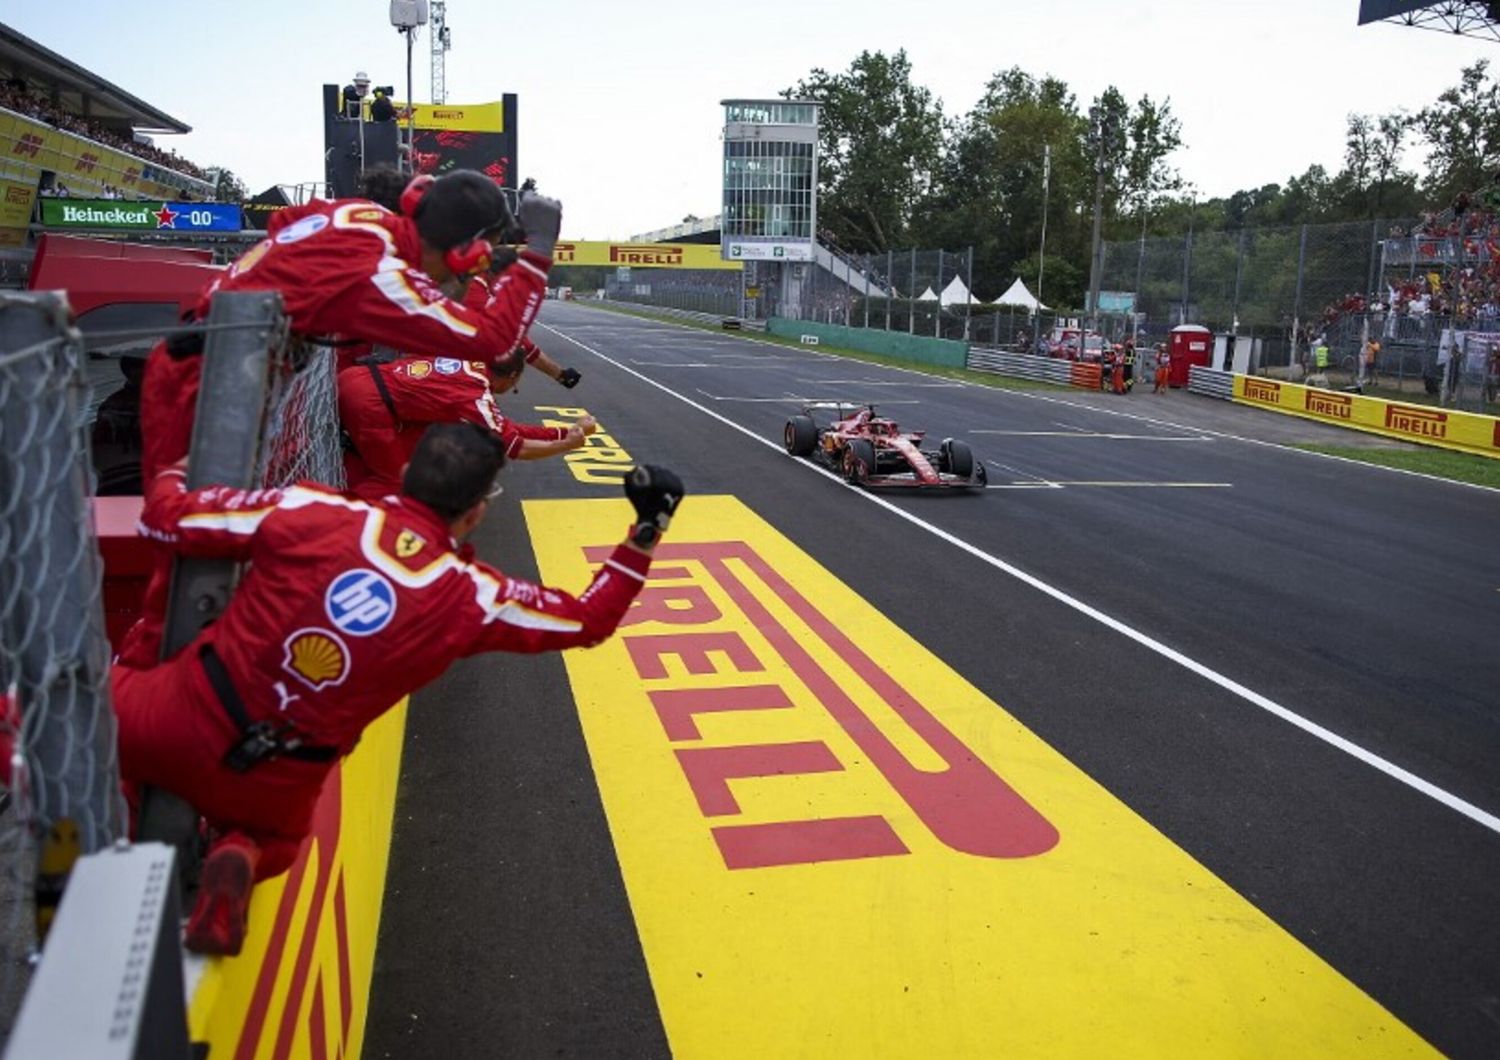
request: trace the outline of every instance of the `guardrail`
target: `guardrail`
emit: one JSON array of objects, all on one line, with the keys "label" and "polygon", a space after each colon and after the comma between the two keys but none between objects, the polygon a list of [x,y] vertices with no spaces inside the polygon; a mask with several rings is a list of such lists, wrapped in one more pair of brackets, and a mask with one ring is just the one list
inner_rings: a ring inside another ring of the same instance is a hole
[{"label": "guardrail", "polygon": [[1199,365],[1192,365],[1189,369],[1189,392],[1225,400],[1234,400],[1234,373]]},{"label": "guardrail", "polygon": [[986,372],[1019,378],[1095,390],[1101,388],[1101,367],[1096,364],[1012,352],[986,347],[971,347],[966,364],[970,370]]},{"label": "guardrail", "polygon": [[733,322],[730,326],[742,330],[765,331],[766,326],[764,321],[746,319],[734,316],[693,311],[605,298],[607,299],[575,299],[580,304],[599,303],[618,306],[643,315],[676,318],[715,325],[723,325],[727,322]]}]

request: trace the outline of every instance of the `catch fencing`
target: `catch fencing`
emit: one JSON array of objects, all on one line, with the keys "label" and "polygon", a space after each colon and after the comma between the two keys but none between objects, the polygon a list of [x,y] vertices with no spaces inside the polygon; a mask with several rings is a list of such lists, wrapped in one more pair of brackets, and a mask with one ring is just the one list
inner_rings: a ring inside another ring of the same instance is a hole
[{"label": "catch fencing", "polygon": [[57,904],[63,875],[73,855],[100,850],[124,833],[125,811],[118,778],[114,721],[109,702],[107,646],[101,604],[102,566],[91,518],[92,473],[85,442],[88,391],[83,340],[68,320],[66,304],[60,297],[0,293],[0,695],[9,777],[0,828],[0,1028],[7,1036],[29,977],[39,935]]},{"label": "catch fencing", "polygon": [[[14,743],[6,805],[0,812],[0,1041],[8,1036],[39,952],[39,923],[45,925],[73,857],[101,849],[125,835],[126,817],[120,786],[108,682],[110,652],[102,605],[103,568],[91,510],[97,481],[90,447],[135,432],[137,439],[123,450],[139,456],[139,375],[121,373],[120,358],[103,352],[140,344],[136,332],[83,334],[74,327],[61,294],[0,292],[0,707],[0,732]],[[335,349],[289,338],[276,295],[216,296],[208,322],[176,329],[205,335],[205,367],[188,478],[242,422],[248,443],[242,486],[279,486],[306,479],[342,487],[343,471],[335,388]],[[221,301],[249,297],[273,302],[254,320],[219,313]],[[242,360],[241,377],[215,386],[211,363]],[[190,602],[196,626],[214,617],[201,594]],[[108,431],[95,429],[105,414],[112,414]]]},{"label": "catch fencing", "polygon": [[[1362,386],[1398,398],[1493,413],[1500,368],[1495,346],[1500,319],[1492,285],[1477,293],[1486,269],[1494,270],[1494,248],[1487,217],[1424,219],[1421,230],[1459,231],[1458,235],[1409,234],[1415,222],[1403,219],[1201,232],[1104,244],[1098,329],[1114,341],[1134,335],[1138,344],[1164,341],[1172,326],[1190,322],[1253,344],[1251,371],[1295,379],[1312,374],[1331,387]],[[1317,347],[1327,346],[1326,363],[1318,364]]]}]

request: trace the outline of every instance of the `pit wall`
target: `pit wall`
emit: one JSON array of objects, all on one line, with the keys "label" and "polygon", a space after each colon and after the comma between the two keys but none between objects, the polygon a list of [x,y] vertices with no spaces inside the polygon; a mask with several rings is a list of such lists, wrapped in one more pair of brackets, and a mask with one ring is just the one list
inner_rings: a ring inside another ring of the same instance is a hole
[{"label": "pit wall", "polygon": [[805,341],[806,336],[816,338],[818,344],[865,352],[904,361],[953,368],[965,368],[969,344],[960,341],[917,336],[899,332],[849,327],[775,317],[771,317],[766,324],[767,333],[785,338]]},{"label": "pit wall", "polygon": [[1192,391],[1295,416],[1406,441],[1500,459],[1500,418],[1424,405],[1409,404],[1363,395],[1193,366],[1190,387]]},{"label": "pit wall", "polygon": [[365,731],[356,750],[331,772],[315,812],[312,834],[295,865],[285,874],[258,884],[252,898],[247,939],[239,958],[188,959],[189,1019],[192,1040],[207,1045],[214,1060],[327,1060],[359,1057],[362,1048],[388,862],[407,701],[403,700]]}]

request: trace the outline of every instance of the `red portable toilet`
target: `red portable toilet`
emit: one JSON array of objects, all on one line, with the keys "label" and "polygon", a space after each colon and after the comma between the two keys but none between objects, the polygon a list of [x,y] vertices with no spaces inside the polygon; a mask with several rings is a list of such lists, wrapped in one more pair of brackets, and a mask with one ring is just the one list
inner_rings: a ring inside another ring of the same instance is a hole
[{"label": "red portable toilet", "polygon": [[1189,383],[1190,365],[1210,366],[1214,337],[1209,329],[1201,325],[1184,324],[1171,329],[1169,349],[1171,360],[1169,383],[1171,387],[1186,387]]}]

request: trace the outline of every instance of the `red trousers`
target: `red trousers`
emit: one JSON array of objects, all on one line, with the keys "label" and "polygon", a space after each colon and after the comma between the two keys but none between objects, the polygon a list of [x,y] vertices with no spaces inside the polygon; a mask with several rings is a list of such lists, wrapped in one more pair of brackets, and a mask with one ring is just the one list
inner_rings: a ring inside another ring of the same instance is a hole
[{"label": "red trousers", "polygon": [[422,429],[399,430],[369,371],[361,367],[340,373],[338,380],[338,398],[340,422],[353,444],[355,452],[345,454],[346,489],[367,500],[376,500],[384,496],[400,492],[401,475],[422,435]]},{"label": "red trousers", "polygon": [[313,810],[326,777],[335,763],[276,758],[238,774],[222,765],[220,760],[239,734],[218,701],[195,654],[189,651],[154,669],[138,670],[117,666],[112,671],[112,697],[117,718],[120,770],[126,786],[149,785],[164,789],[189,802],[217,831],[242,833],[261,848],[255,879],[271,878],[291,867],[310,828]]}]

